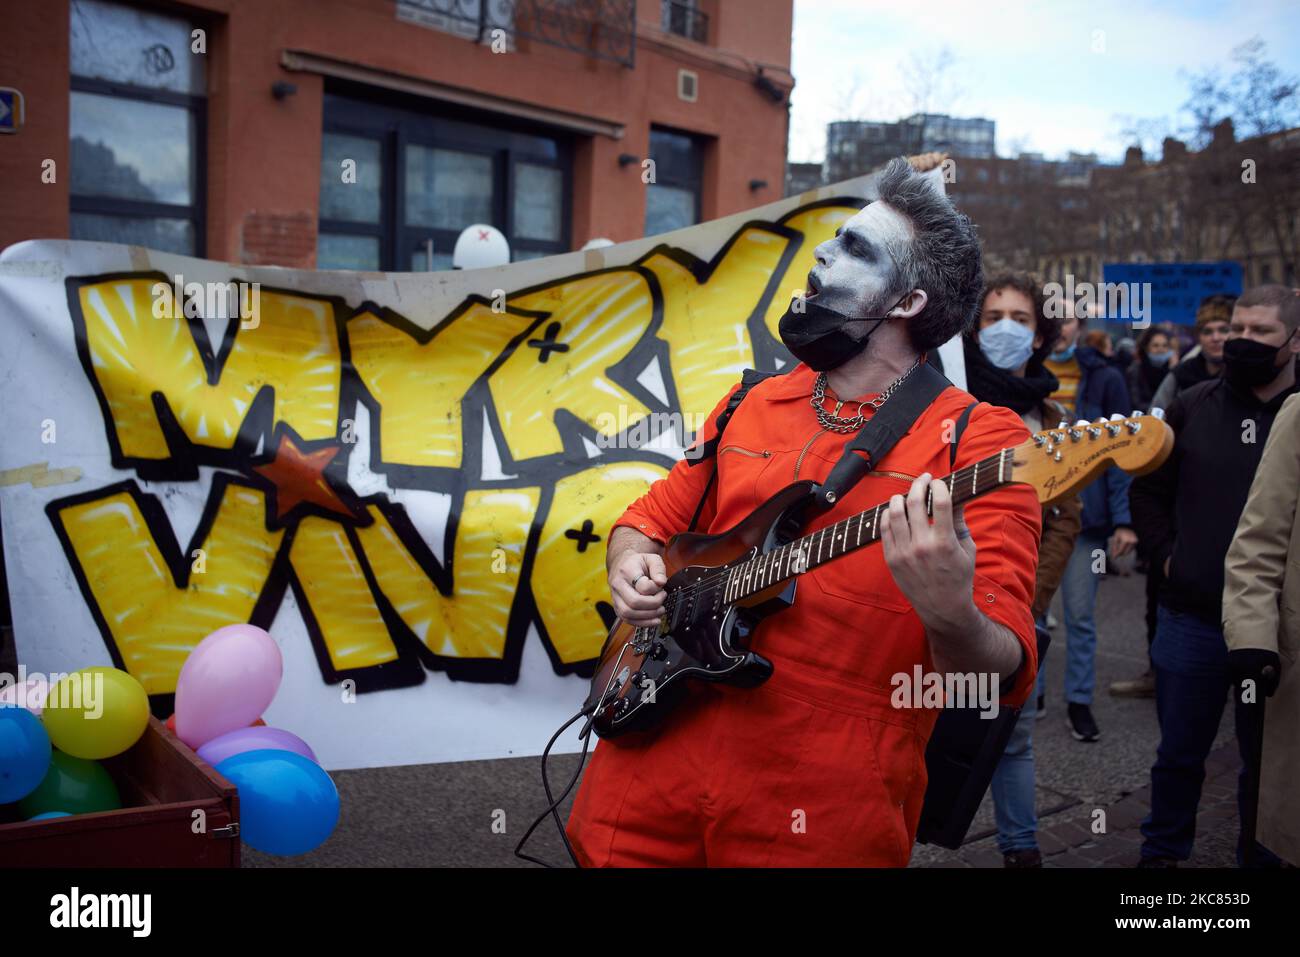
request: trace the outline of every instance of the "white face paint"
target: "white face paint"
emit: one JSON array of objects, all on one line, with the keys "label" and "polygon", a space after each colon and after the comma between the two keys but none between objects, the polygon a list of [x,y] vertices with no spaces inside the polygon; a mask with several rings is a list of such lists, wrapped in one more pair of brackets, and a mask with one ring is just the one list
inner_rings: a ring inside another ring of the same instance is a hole
[{"label": "white face paint", "polygon": [[820,244],[814,252],[817,264],[809,274],[808,298],[816,301],[820,306],[851,316],[878,316],[906,291],[895,289],[897,266],[889,251],[910,242],[913,232],[905,216],[879,200],[865,207],[843,224],[834,237]]}]

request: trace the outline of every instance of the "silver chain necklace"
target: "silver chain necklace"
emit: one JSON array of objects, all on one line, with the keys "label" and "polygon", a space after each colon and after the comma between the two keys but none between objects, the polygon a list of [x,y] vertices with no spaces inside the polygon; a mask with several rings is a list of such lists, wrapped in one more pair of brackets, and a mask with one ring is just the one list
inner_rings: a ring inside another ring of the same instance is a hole
[{"label": "silver chain necklace", "polygon": [[817,415],[818,420],[824,429],[840,433],[848,433],[860,429],[865,421],[862,411],[865,406],[870,406],[877,411],[919,365],[920,356],[917,360],[874,399],[866,400],[858,404],[858,412],[852,417],[842,417],[837,414],[845,403],[838,400],[833,413],[823,408],[827,383],[827,374],[823,371],[817,375],[810,401]]}]

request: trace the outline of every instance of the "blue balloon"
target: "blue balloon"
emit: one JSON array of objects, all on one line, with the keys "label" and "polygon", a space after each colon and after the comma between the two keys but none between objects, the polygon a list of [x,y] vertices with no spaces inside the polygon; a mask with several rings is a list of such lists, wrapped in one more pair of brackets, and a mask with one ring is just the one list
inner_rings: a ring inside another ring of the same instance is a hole
[{"label": "blue balloon", "polygon": [[35,815],[29,819],[33,821],[63,817],[72,816],[69,812],[59,811],[50,811]]},{"label": "blue balloon", "polygon": [[264,853],[285,856],[305,854],[321,845],[335,829],[340,813],[339,795],[331,778],[319,765],[297,753],[283,750],[261,749],[233,755],[216,765],[216,770],[238,788],[240,809],[240,837],[248,845]]},{"label": "blue balloon", "polygon": [[19,801],[37,789],[45,777],[50,767],[52,750],[49,737],[41,721],[28,710],[14,706],[0,706],[0,804]]}]

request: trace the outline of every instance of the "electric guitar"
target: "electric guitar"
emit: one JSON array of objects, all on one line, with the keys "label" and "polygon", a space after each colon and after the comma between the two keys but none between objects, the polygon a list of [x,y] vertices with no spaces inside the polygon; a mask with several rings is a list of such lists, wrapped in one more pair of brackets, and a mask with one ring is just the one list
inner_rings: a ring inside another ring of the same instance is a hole
[{"label": "electric guitar", "polygon": [[[762,683],[772,674],[773,664],[748,646],[759,621],[793,604],[798,575],[877,541],[885,502],[804,536],[797,533],[823,503],[816,483],[804,479],[786,487],[729,530],[713,535],[690,533],[674,535],[663,554],[668,579],[663,613],[658,625],[639,627],[617,620],[603,647],[585,704],[598,736],[605,738],[652,726],[679,703],[691,680],[726,682],[749,688]],[[1059,426],[944,477],[955,506],[1015,481],[1031,485],[1044,505],[1066,497],[1112,463],[1137,476],[1158,468],[1173,450],[1174,434],[1157,409],[1155,415],[1139,413]],[[932,515],[932,502],[927,494],[926,513]]]}]

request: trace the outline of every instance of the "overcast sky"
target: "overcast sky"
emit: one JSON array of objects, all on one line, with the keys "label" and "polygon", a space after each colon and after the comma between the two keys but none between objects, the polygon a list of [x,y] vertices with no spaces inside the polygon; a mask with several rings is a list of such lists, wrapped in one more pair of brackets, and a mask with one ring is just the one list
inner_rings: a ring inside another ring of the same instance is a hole
[{"label": "overcast sky", "polygon": [[933,64],[946,47],[954,63],[941,74],[929,111],[995,120],[998,155],[1013,156],[1021,149],[1060,158],[1068,151],[1096,152],[1110,162],[1123,157],[1119,116],[1168,117],[1177,126],[1188,119],[1178,112],[1190,93],[1186,74],[1214,66],[1230,73],[1232,47],[1257,35],[1267,42],[1266,56],[1289,74],[1300,74],[1300,4],[1293,0],[1160,0],[1054,0],[998,2],[935,0],[919,4],[865,0],[795,0],[792,69],[796,82],[792,98],[789,159],[795,163],[824,159],[826,123],[839,119],[895,120],[914,111],[916,99],[906,78],[914,54]]}]

